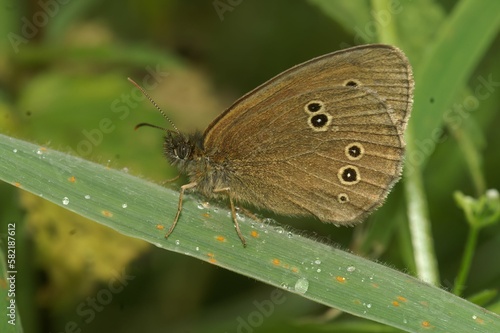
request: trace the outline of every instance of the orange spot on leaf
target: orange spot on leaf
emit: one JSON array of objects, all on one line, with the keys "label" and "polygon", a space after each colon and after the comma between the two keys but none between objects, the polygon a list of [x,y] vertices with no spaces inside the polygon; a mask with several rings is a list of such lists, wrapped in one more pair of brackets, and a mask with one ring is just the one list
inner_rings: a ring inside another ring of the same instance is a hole
[{"label": "orange spot on leaf", "polygon": [[426,328],[430,328],[433,327],[429,321],[423,321],[422,323],[422,327]]},{"label": "orange spot on leaf", "polygon": [[19,188],[23,187],[22,186],[19,182],[14,182],[13,185]]},{"label": "orange spot on leaf", "polygon": [[157,224],[156,227],[158,230],[164,230],[165,227],[163,225]]},{"label": "orange spot on leaf", "polygon": [[272,260],[272,262],[275,266],[279,266],[281,263],[282,262],[278,259],[276,258]]},{"label": "orange spot on leaf", "polygon": [[397,301],[393,301],[392,304],[393,306],[398,307],[400,306],[400,303]]},{"label": "orange spot on leaf", "polygon": [[334,278],[338,281],[337,282],[341,283],[345,283],[346,282],[346,278],[342,276],[337,276]]},{"label": "orange spot on leaf", "polygon": [[251,232],[251,237],[256,238],[260,237],[259,236],[259,233],[257,231],[253,230]]},{"label": "orange spot on leaf", "polygon": [[105,210],[103,210],[102,213],[105,217],[112,217],[113,215],[113,213],[109,211]]},{"label": "orange spot on leaf", "polygon": [[407,302],[407,299],[406,298],[402,296],[398,296],[397,299],[402,302]]},{"label": "orange spot on leaf", "polygon": [[76,177],[74,176],[72,176],[68,178],[68,181],[72,183],[75,183],[76,181]]},{"label": "orange spot on leaf", "polygon": [[209,262],[213,264],[214,264],[218,261],[214,258],[214,254],[210,252],[208,253],[207,254],[208,258],[209,256]]},{"label": "orange spot on leaf", "polygon": [[217,241],[222,242],[226,242],[226,238],[224,236],[218,235],[216,238]]}]

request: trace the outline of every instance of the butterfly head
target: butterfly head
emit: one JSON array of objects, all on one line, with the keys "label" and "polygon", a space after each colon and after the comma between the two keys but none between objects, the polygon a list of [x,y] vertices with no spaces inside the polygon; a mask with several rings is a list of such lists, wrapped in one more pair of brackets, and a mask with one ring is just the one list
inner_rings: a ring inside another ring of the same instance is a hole
[{"label": "butterfly head", "polygon": [[167,130],[164,143],[164,153],[166,157],[171,164],[177,166],[182,171],[186,169],[190,163],[194,161],[199,152],[202,151],[202,135],[198,132],[188,136],[176,131]]}]

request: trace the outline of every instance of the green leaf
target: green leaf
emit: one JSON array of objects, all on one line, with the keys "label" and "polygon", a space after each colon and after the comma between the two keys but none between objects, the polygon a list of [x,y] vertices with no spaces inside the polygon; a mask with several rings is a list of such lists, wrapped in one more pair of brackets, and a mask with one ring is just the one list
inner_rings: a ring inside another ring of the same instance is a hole
[{"label": "green leaf", "polygon": [[136,177],[66,154],[2,135],[0,135],[0,179],[44,198],[74,212],[132,237],[143,239],[161,248],[197,258],[253,278],[332,307],[411,332],[420,332],[426,327],[434,328],[433,332],[448,331],[500,331],[500,317],[445,291],[424,283],[410,276],[330,246],[302,236],[274,223],[265,224],[241,219],[241,230],[249,243],[244,249],[233,229],[229,212],[224,209],[201,209],[197,199],[187,195],[179,224],[168,240],[164,238],[165,230],[159,230],[158,225],[169,227],[177,208],[178,193]]},{"label": "green leaf", "polygon": [[[495,0],[476,1],[472,0],[464,0],[457,3],[451,14],[441,26],[435,38],[428,46],[424,57],[418,67],[415,68],[415,93],[414,108],[409,126],[414,128],[415,141],[421,146],[430,147],[423,150],[408,153],[406,167],[412,168],[418,165],[422,166],[434,149],[435,144],[441,139],[443,119],[453,117],[461,117],[460,113],[450,107],[467,83],[471,74],[497,35],[500,25],[500,2]],[[483,82],[489,78],[482,78]],[[481,96],[472,96],[478,98]]]}]

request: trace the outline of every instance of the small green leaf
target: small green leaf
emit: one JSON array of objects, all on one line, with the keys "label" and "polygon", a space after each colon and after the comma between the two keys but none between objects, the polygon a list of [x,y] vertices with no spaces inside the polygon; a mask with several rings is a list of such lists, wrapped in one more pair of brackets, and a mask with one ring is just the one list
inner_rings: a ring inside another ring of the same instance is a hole
[{"label": "small green leaf", "polygon": [[454,196],[457,203],[464,211],[468,223],[474,228],[480,229],[498,222],[500,218],[500,200],[498,191],[494,189],[490,189],[483,195],[477,199],[465,195],[459,191],[455,192]]}]

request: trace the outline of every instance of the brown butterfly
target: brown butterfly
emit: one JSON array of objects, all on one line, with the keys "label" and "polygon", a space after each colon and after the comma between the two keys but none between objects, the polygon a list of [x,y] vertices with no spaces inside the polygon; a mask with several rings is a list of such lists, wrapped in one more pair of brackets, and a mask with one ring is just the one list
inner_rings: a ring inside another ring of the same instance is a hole
[{"label": "brown butterfly", "polygon": [[[166,237],[172,233],[180,217],[184,192],[192,188],[209,198],[228,198],[238,237],[246,244],[236,218],[235,203],[246,203],[284,215],[317,217],[321,221],[338,225],[352,225],[360,221],[382,204],[392,187],[400,178],[405,147],[404,133],[412,107],[414,83],[410,64],[402,51],[390,45],[374,44],[350,48],[318,57],[287,70],[242,97],[212,122],[204,133],[182,134],[172,123],[173,131],[143,122],[135,127],[150,126],[165,130],[164,152],[169,162],[189,177],[190,183],[181,186],[177,213]],[[167,120],[166,116],[150,98]]]}]

